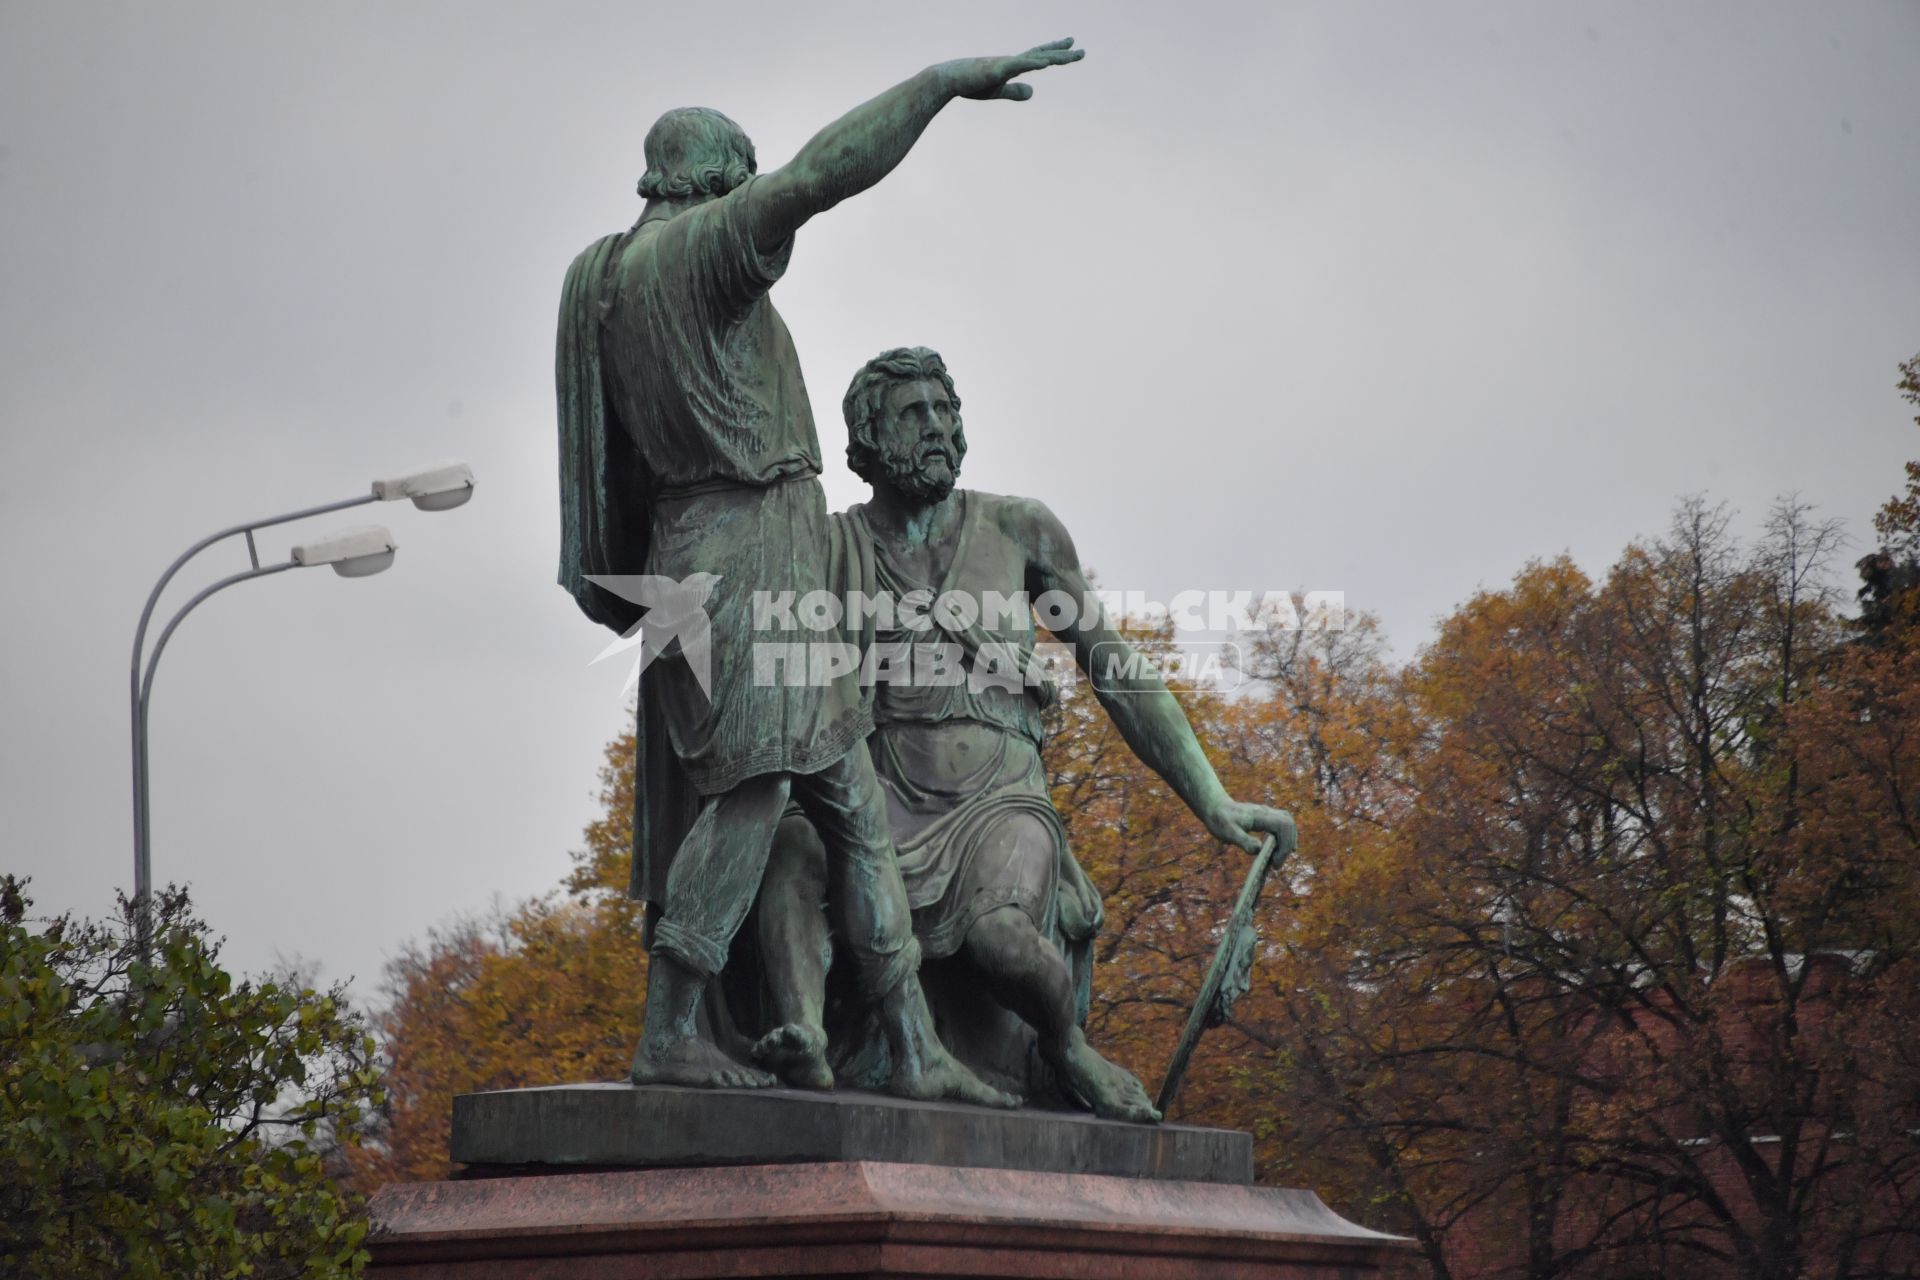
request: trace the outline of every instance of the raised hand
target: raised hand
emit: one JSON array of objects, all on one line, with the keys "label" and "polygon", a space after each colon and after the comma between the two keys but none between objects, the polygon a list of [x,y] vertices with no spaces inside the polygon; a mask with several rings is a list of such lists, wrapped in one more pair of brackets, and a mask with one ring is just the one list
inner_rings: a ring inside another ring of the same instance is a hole
[{"label": "raised hand", "polygon": [[1016,77],[1045,68],[1073,63],[1084,57],[1085,50],[1073,48],[1073,38],[1067,38],[1040,45],[1018,55],[962,59],[938,65],[936,69],[944,77],[954,96],[978,100],[1002,99],[1024,101],[1032,96],[1032,87],[1024,83],[1012,83]]}]

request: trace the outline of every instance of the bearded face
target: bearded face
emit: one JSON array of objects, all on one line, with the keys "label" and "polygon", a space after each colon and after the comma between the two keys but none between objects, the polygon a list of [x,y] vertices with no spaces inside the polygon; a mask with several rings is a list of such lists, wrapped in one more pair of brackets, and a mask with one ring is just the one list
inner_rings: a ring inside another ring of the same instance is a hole
[{"label": "bearded face", "polygon": [[915,448],[910,446],[898,449],[887,447],[882,449],[881,464],[887,483],[908,497],[931,503],[941,501],[952,492],[957,482],[958,474],[957,462],[938,447]]},{"label": "bearded face", "polygon": [[888,390],[883,412],[876,423],[875,442],[885,482],[906,496],[922,502],[938,502],[949,495],[957,483],[964,446],[959,415],[943,385],[937,379],[900,382]]}]

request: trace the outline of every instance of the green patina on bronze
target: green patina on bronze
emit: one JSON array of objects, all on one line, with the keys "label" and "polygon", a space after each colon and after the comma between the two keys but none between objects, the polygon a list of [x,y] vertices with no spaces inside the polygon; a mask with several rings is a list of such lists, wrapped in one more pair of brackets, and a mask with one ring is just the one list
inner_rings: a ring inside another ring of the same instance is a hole
[{"label": "green patina on bronze", "polygon": [[[1031,96],[1014,77],[1082,57],[1064,40],[1013,57],[960,60],[923,71],[822,129],[786,167],[760,175],[752,144],[737,124],[711,109],[669,111],[648,132],[640,220],[584,250],[566,274],[557,359],[563,536],[559,579],[591,619],[626,634],[643,613],[623,582],[675,583],[709,623],[698,645],[670,646],[644,672],[638,714],[634,892],[649,903],[650,989],[632,1079],[701,1086],[850,1084],[999,1105],[1061,1095],[1113,1118],[1159,1119],[1140,1082],[1090,1048],[1082,1031],[1100,899],[1068,848],[1040,766],[1040,714],[1052,687],[1034,668],[1032,618],[941,624],[970,669],[1010,654],[1011,682],[863,685],[858,667],[830,680],[767,679],[755,657],[789,639],[755,616],[753,598],[950,591],[1093,599],[1068,533],[1040,502],[956,489],[965,443],[954,386],[938,356],[923,348],[891,350],[861,370],[845,399],[850,464],[874,487],[871,502],[829,517],[818,479],[823,460],[793,339],[770,301],[804,222],[886,177],[949,101]],[[1098,610],[1059,630],[1086,671],[1098,649],[1128,673],[1093,684],[1128,743],[1221,839],[1254,851],[1261,831],[1292,845],[1289,816],[1227,797],[1174,697]],[[854,992],[829,1034],[827,971],[837,952]],[[841,638],[861,652],[912,641],[871,621]],[[923,955],[938,1009],[943,1045],[919,973]]]},{"label": "green patina on bronze", "polygon": [[[1151,1122],[1161,1116],[1136,1078],[1094,1051],[1083,1035],[1091,941],[1101,922],[1100,898],[1070,853],[1040,765],[1040,711],[1052,695],[1051,683],[1032,674],[1033,620],[1026,616],[985,623],[931,611],[935,632],[881,631],[867,640],[895,652],[930,639],[951,644],[974,680],[874,682],[871,754],[887,804],[910,904],[942,1036],[958,1056],[990,1083],[1026,1100],[1062,1096],[1112,1118]],[[857,373],[844,401],[851,464],[873,488],[872,500],[836,518],[846,543],[861,550],[842,561],[871,571],[832,583],[838,595],[1006,597],[1061,592],[1074,601],[1095,602],[1069,533],[1041,502],[957,488],[967,444],[954,385],[939,355],[923,347],[885,352]],[[890,1068],[885,1040],[865,1017],[828,1017],[825,849],[803,814],[791,813],[780,829],[757,915],[758,958],[778,1029],[760,1044],[760,1057],[794,1084],[877,1083]],[[1101,610],[1055,628],[1090,677],[1095,653],[1114,662],[1088,684],[1132,748],[1222,841],[1253,851],[1292,848],[1295,824],[1284,811],[1234,800],[1224,791],[1178,702]]]},{"label": "green patina on bronze", "polygon": [[633,1079],[699,1085],[769,1085],[775,1078],[730,1056],[702,1015],[709,987],[754,899],[782,811],[794,800],[824,835],[831,868],[837,919],[885,1028],[893,1066],[886,1086],[907,1096],[945,1096],[1006,1105],[938,1044],[917,978],[918,946],[864,738],[871,727],[854,680],[818,685],[752,680],[752,592],[818,589],[834,574],[836,547],[819,486],[820,452],[792,341],[767,294],[786,269],[799,227],[892,172],[938,112],[956,98],[1023,100],[1032,91],[1015,77],[1081,58],[1068,40],[1009,57],[967,59],[931,67],[828,125],[786,166],[761,176],[750,140],[730,119],[706,108],[667,112],[647,134],[642,216],[630,230],[595,242],[569,268],[562,300],[557,358],[562,514],[560,580],[593,620],[625,633],[641,611],[592,579],[623,575],[708,576],[712,672],[705,686],[680,652],[650,665],[641,692],[636,878],[656,918],[645,1025],[635,1057]]}]

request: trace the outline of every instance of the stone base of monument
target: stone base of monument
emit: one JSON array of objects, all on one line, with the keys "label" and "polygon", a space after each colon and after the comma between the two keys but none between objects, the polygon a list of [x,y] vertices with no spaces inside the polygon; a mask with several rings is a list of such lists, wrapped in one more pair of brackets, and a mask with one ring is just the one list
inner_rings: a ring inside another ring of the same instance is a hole
[{"label": "stone base of monument", "polygon": [[1408,1242],[1346,1222],[1309,1192],[1254,1187],[1248,1135],[1182,1126],[1145,1127],[1047,1112],[1007,1113],[853,1093],[824,1094],[595,1085],[462,1096],[455,1105],[454,1155],[468,1166],[455,1181],[388,1186],[373,1197],[372,1270],[390,1280],[517,1279],[721,1280],[734,1277],[1025,1277],[1073,1280],[1359,1280],[1406,1256]]}]

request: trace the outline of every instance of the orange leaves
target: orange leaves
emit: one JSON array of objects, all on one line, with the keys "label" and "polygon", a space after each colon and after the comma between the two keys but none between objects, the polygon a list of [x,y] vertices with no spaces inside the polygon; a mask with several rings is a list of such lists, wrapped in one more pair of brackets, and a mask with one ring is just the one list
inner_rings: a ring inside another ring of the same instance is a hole
[{"label": "orange leaves", "polygon": [[393,1001],[380,1020],[387,1066],[388,1107],[378,1139],[353,1155],[354,1172],[363,1185],[445,1177],[452,1097],[462,1092],[624,1077],[643,1007],[645,962],[636,930],[625,927],[617,914],[587,903],[534,902],[490,923],[469,922],[432,935],[389,968]]},{"label": "orange leaves", "polygon": [[629,731],[608,744],[599,774],[601,813],[585,830],[586,849],[574,852],[574,867],[564,884],[570,894],[599,901],[624,900],[628,888],[633,836],[635,735]]},{"label": "orange leaves", "polygon": [[[1801,1275],[1815,1248],[1846,1252],[1888,1226],[1920,1151],[1910,1133],[1920,1068],[1901,1041],[1916,1012],[1902,985],[1871,978],[1873,963],[1913,963],[1920,843],[1905,815],[1920,787],[1920,667],[1912,639],[1848,646],[1822,576],[1835,531],[1784,505],[1757,546],[1735,544],[1724,513],[1689,502],[1666,537],[1635,546],[1597,583],[1564,560],[1528,565],[1505,591],[1483,592],[1457,610],[1398,683],[1408,729],[1376,729],[1379,828],[1333,825],[1343,840],[1317,873],[1267,1002],[1248,1014],[1289,1102],[1274,1167],[1292,1175],[1332,1177],[1429,1241],[1431,1260],[1545,1276],[1587,1255],[1658,1273],[1689,1248],[1718,1249],[1753,1273]],[[1391,697],[1360,704],[1390,717]]]},{"label": "orange leaves", "polygon": [[590,826],[567,886],[570,897],[535,901],[487,921],[466,921],[433,933],[388,967],[390,1003],[380,1019],[389,1099],[377,1140],[349,1155],[356,1181],[365,1189],[391,1181],[445,1178],[453,1095],[466,1092],[577,1081],[624,1079],[638,1032],[644,999],[646,958],[640,943],[637,909],[625,897],[630,846],[633,742],[630,735],[610,743],[601,776],[604,814]]}]

